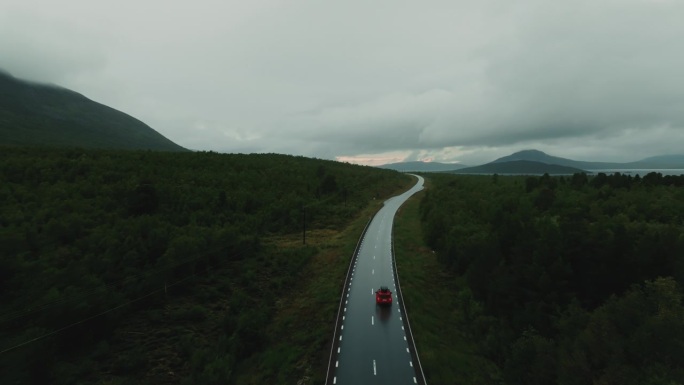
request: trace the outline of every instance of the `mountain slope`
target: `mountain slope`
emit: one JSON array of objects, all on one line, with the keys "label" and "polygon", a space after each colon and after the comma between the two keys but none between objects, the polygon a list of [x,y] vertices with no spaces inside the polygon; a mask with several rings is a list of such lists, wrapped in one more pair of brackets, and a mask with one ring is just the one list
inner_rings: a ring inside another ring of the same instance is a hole
[{"label": "mountain slope", "polygon": [[65,146],[95,148],[128,149],[144,149],[168,151],[185,151],[187,150],[166,138],[142,122],[124,113],[93,101],[73,91],[55,86],[39,84],[20,80],[0,71],[0,145],[39,146]]},{"label": "mountain slope", "polygon": [[647,166],[649,167],[640,167],[643,168],[684,168],[684,154],[677,155],[665,155],[657,156],[646,158],[634,163],[640,165]]},{"label": "mountain slope", "polygon": [[616,170],[627,169],[649,169],[684,168],[684,155],[671,155],[657,156],[643,159],[638,161],[621,163],[613,162],[602,162],[580,161],[564,158],[552,156],[537,150],[523,150],[504,157],[496,159],[491,163],[499,163],[519,160],[523,160],[551,164],[588,170],[612,169]]},{"label": "mountain slope", "polygon": [[536,161],[524,160],[513,160],[509,161],[494,162],[478,166],[464,168],[452,172],[459,174],[519,174],[540,175],[546,173],[556,175],[567,175],[577,173],[585,172],[584,170],[577,168],[545,163]]},{"label": "mountain slope", "polygon": [[522,160],[529,161],[538,162],[582,169],[596,169],[619,168],[627,168],[621,163],[599,162],[578,161],[570,159],[552,156],[538,150],[523,150],[501,158],[496,159],[491,163],[497,163]]}]

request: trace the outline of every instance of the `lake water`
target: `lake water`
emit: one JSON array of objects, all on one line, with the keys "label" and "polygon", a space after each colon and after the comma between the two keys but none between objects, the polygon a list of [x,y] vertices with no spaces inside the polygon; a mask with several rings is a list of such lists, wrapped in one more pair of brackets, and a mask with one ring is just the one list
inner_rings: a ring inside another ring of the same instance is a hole
[{"label": "lake water", "polygon": [[660,173],[663,175],[684,175],[684,169],[617,169],[598,169],[596,170],[586,170],[594,174],[603,173],[607,174],[611,174],[618,173],[632,175],[638,175],[642,177],[649,173],[654,172]]}]

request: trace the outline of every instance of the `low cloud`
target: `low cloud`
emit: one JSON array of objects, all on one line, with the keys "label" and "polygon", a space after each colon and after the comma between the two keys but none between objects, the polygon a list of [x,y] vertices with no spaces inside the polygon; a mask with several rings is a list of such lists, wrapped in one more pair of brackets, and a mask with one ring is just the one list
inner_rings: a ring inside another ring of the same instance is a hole
[{"label": "low cloud", "polygon": [[600,160],[628,160],[663,153],[682,152],[672,143],[681,143],[684,130],[684,76],[683,24],[684,3],[672,1],[606,0],[560,3],[541,0],[468,2],[462,1],[438,1],[426,4],[379,1],[371,5],[355,0],[331,5],[301,0],[284,5],[270,0],[251,2],[201,0],[197,3],[172,5],[155,0],[143,3],[123,1],[114,6],[78,0],[57,3],[33,0],[8,0],[0,8],[0,67],[20,77],[57,83],[137,117],[184,147],[229,152],[279,152],[332,159],[379,158],[475,162],[485,161],[525,148],[538,148],[557,155]]}]

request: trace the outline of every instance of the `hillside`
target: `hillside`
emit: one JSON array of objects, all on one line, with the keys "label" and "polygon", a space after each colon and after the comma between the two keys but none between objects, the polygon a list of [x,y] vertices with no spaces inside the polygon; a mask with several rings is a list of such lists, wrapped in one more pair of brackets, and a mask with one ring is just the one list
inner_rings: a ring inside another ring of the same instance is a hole
[{"label": "hillside", "polygon": [[403,162],[387,164],[378,166],[378,168],[388,169],[403,172],[446,172],[461,169],[468,166],[462,164],[452,163],[454,164],[435,162],[429,162],[415,161],[413,162]]},{"label": "hillside", "polygon": [[[9,147],[0,151],[0,368],[0,384],[240,384],[295,383],[306,375],[314,383],[323,383],[329,351],[324,348],[332,335],[341,286],[356,242],[366,223],[385,199],[412,186],[415,178],[393,171],[301,157],[270,154],[219,154],[213,153]],[[74,326],[25,345],[21,344],[70,325]],[[302,243],[302,227],[306,226],[306,245]]]},{"label": "hillside", "polygon": [[506,161],[494,162],[478,166],[464,168],[452,172],[458,174],[494,174],[541,175],[546,173],[552,175],[567,175],[584,172],[584,170],[572,167],[563,166],[555,164],[548,164],[537,161],[521,160],[514,160],[510,161]]},{"label": "hillside", "polygon": [[82,95],[64,88],[19,80],[0,70],[0,145],[19,146],[51,146],[122,149],[144,149],[166,151],[187,151],[144,123],[124,113],[93,101]]}]

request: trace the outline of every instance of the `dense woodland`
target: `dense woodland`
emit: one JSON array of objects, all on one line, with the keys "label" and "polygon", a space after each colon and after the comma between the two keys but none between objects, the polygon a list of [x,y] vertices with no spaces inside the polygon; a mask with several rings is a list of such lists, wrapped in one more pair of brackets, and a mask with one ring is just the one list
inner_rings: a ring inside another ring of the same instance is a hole
[{"label": "dense woodland", "polygon": [[431,176],[432,185],[421,205],[426,241],[437,253],[442,263],[460,277],[464,287],[459,296],[460,329],[478,343],[479,351],[501,367],[505,384],[684,384],[684,305],[682,299],[684,284],[684,176],[668,176],[652,173],[643,177],[617,174],[592,176],[578,174],[568,177]]},{"label": "dense woodland", "polygon": [[[108,341],[116,329],[130,314],[146,309],[150,324],[169,322],[156,311],[166,305],[168,295],[196,290],[196,295],[225,302],[214,341],[198,341],[171,328],[168,332],[180,348],[177,365],[186,373],[177,382],[206,384],[235,382],[236,368],[264,345],[262,330],[273,314],[277,296],[283,296],[297,282],[300,271],[315,250],[309,247],[285,250],[263,246],[263,237],[301,232],[305,221],[308,228],[342,228],[376,197],[383,197],[410,182],[410,177],[391,171],[320,160],[271,154],[235,155],[208,153],[170,153],[143,151],[107,151],[72,149],[41,149],[1,148],[0,157],[0,383],[100,383],[94,369],[124,383],[135,383],[146,364],[141,345],[126,354],[112,355]],[[171,314],[174,321],[191,323],[208,318],[208,310],[192,304]],[[192,283],[199,277],[214,284],[199,288]],[[211,277],[220,268],[221,276]]]}]

